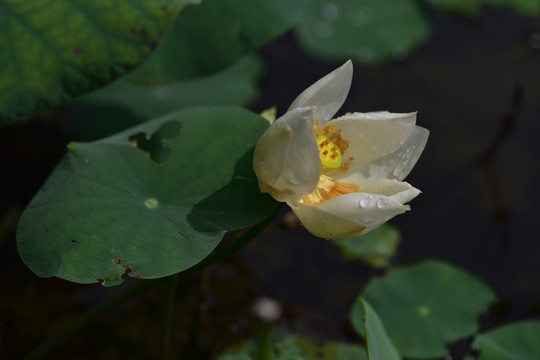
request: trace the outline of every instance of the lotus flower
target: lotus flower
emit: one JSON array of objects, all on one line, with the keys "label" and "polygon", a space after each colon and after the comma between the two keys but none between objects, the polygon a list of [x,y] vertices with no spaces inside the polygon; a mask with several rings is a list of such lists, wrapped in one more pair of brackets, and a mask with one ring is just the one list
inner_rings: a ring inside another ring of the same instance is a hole
[{"label": "lotus flower", "polygon": [[393,113],[387,112],[349,113],[337,118],[331,119],[344,102],[350,88],[352,77],[353,64],[349,61],[339,68],[322,78],[304,91],[296,98],[286,113],[275,121],[261,137],[254,151],[253,164],[261,192],[267,192],[278,201],[287,202],[307,230],[319,237],[330,239],[338,239],[367,233],[395,216],[410,209],[407,203],[421,192],[402,180],[406,177],[418,160],[426,144],[429,132],[425,129],[415,125],[416,113]]}]

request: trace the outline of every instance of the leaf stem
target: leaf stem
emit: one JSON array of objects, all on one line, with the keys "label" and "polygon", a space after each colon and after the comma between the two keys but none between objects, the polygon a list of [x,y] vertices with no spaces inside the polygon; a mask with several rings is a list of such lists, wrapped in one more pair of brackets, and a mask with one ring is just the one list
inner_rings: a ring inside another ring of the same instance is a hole
[{"label": "leaf stem", "polygon": [[258,325],[257,336],[257,353],[256,360],[271,360],[271,350],[272,352],[271,343],[271,325],[263,320],[260,320]]},{"label": "leaf stem", "polygon": [[164,325],[162,331],[162,359],[164,360],[168,359],[169,353],[169,348],[171,335],[172,319],[174,304],[178,279],[178,274],[175,274],[168,277],[168,289],[166,299],[164,319]]}]

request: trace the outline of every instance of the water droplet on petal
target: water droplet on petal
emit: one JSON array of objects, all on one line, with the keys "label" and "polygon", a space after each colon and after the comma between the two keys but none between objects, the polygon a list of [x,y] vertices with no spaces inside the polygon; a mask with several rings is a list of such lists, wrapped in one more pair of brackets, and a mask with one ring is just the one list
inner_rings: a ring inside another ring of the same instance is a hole
[{"label": "water droplet on petal", "polygon": [[402,175],[403,171],[403,165],[398,165],[393,171],[393,175],[396,177],[400,177]]},{"label": "water droplet on petal", "polygon": [[360,202],[360,206],[364,208],[368,206],[369,204],[369,200],[367,199],[361,199]]},{"label": "water droplet on petal", "polygon": [[371,200],[375,197],[374,196],[373,194],[369,194],[368,197],[369,200]]},{"label": "water droplet on petal", "polygon": [[388,200],[383,198],[380,198],[377,202],[377,207],[380,209],[382,209],[386,207],[388,203]]}]

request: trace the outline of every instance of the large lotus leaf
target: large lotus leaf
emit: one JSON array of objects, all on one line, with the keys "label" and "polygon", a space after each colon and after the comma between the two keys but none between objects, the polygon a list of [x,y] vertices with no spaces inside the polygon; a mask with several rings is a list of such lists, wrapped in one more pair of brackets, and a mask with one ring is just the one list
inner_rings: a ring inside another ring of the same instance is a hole
[{"label": "large lotus leaf", "polygon": [[[285,338],[281,338],[275,335],[271,335],[269,340],[272,345],[265,357],[268,360],[367,360],[365,349],[358,345],[348,344],[336,342],[329,342],[316,344],[308,339],[295,336],[290,336]],[[259,339],[249,339],[238,346],[231,348],[219,357],[218,360],[247,360],[260,358],[260,344]]]},{"label": "large lotus leaf", "polygon": [[263,67],[261,60],[255,56],[249,56],[242,59],[230,67],[215,74],[195,79],[168,82],[160,85],[150,86],[133,82],[127,76],[99,90],[81,97],[60,110],[69,113],[76,112],[77,116],[74,120],[72,126],[76,131],[78,138],[91,140],[106,136],[142,122],[150,118],[155,118],[181,108],[202,105],[245,105],[256,98],[258,94],[257,82],[262,75]]},{"label": "large lotus leaf", "polygon": [[373,360],[400,360],[401,358],[388,336],[383,324],[377,314],[365,299],[360,298],[359,302],[363,308],[365,327],[364,334],[366,334],[366,344],[368,359]]},{"label": "large lotus leaf", "polygon": [[477,360],[525,360],[540,359],[540,321],[523,321],[497,328],[485,333],[478,335],[473,342],[473,348],[481,353]]},{"label": "large lotus leaf", "polygon": [[[443,357],[448,354],[446,345],[457,340],[474,334],[478,329],[477,321],[479,316],[496,298],[494,291],[485,283],[467,271],[445,262],[436,260],[427,260],[411,265],[392,269],[385,277],[372,279],[361,292],[361,296],[371,304],[382,321],[390,338],[402,356],[413,358],[434,358]],[[362,321],[363,310],[358,302],[351,308],[350,319],[356,331],[362,336],[364,332]]]},{"label": "large lotus leaf", "polygon": [[58,104],[108,83],[137,65],[151,53],[181,8],[193,0],[128,0],[120,1],[96,0],[0,0],[0,120],[5,120],[28,114],[42,108]]},{"label": "large lotus leaf", "polygon": [[431,30],[429,23],[420,10],[419,6],[412,0],[331,0],[313,0],[296,32],[297,37],[301,45],[310,53],[323,59],[341,61],[352,59],[357,63],[376,65],[393,59],[402,60],[412,51],[429,38]]},{"label": "large lotus leaf", "polygon": [[105,285],[119,284],[125,276],[156,278],[166,276],[191,267],[208,255],[217,245],[225,231],[249,226],[260,221],[270,214],[277,204],[270,196],[260,193],[252,167],[252,150],[258,139],[268,126],[268,121],[241,108],[229,107],[202,107],[183,110],[146,123],[95,143],[69,143],[67,154],[23,213],[18,226],[17,241],[20,254],[24,262],[37,274],[44,277],[55,276],[79,283],[101,282]]},{"label": "large lotus leaf", "polygon": [[187,8],[180,14],[162,44],[145,64],[129,77],[133,81],[146,84],[160,84],[174,80],[179,80],[201,76],[216,72],[231,65],[240,58],[263,46],[283,33],[295,24],[309,0],[203,0],[199,6]]}]

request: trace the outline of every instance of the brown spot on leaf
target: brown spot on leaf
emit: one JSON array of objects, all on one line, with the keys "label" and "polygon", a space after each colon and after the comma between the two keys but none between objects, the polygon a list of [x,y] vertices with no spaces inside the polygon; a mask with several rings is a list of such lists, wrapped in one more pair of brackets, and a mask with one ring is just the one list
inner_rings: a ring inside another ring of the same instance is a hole
[{"label": "brown spot on leaf", "polygon": [[141,30],[139,32],[140,37],[144,37],[143,38],[148,36],[148,33],[146,29],[145,28],[141,28]]},{"label": "brown spot on leaf", "polygon": [[166,4],[162,4],[164,5],[160,5],[160,9],[165,12],[169,9],[168,5]]},{"label": "brown spot on leaf", "polygon": [[189,240],[189,238],[188,238],[183,234],[181,232],[177,230],[175,230],[177,234],[178,234],[182,237],[187,240]]},{"label": "brown spot on leaf", "polygon": [[113,263],[121,266],[124,272],[120,275],[120,279],[123,281],[127,279],[129,277],[133,277],[137,278],[144,277],[147,275],[136,276],[135,273],[134,269],[130,266],[126,266],[121,262],[125,259],[121,257],[117,257],[112,260]]},{"label": "brown spot on leaf", "polygon": [[126,267],[122,266],[124,270],[120,277],[121,280],[125,280],[129,277],[133,276],[134,274],[134,270],[130,267]]},{"label": "brown spot on leaf", "polygon": [[78,56],[82,54],[83,53],[83,49],[78,48],[74,48],[72,51],[72,53],[74,56]]}]

